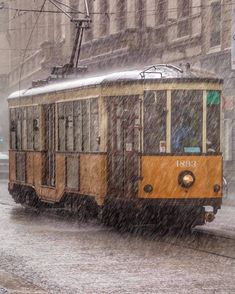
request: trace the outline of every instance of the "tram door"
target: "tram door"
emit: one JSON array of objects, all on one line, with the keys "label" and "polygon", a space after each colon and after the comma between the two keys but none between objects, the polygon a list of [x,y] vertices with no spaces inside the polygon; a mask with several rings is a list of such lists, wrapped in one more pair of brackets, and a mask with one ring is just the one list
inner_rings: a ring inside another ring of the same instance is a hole
[{"label": "tram door", "polygon": [[43,170],[43,176],[42,180],[43,184],[50,187],[54,187],[55,185],[55,107],[54,103],[49,105],[43,105],[43,127],[44,131],[43,133],[44,143]]},{"label": "tram door", "polygon": [[138,96],[129,96],[127,97],[114,97],[108,98],[107,104],[108,106],[108,144],[107,148],[108,156],[108,196],[110,197],[127,198],[129,199],[137,197],[138,185],[138,162],[139,140],[139,121],[140,123],[139,114],[140,104]]}]

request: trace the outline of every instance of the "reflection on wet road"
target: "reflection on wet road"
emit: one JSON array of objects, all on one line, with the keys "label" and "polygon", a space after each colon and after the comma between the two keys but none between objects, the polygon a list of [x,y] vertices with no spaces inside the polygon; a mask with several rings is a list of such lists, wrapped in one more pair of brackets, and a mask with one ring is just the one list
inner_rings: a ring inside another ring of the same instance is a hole
[{"label": "reflection on wet road", "polygon": [[1,262],[1,269],[14,274],[38,286],[48,293],[235,293],[235,260],[169,244],[141,236],[134,236],[130,234],[121,234],[111,229],[102,226],[95,222],[86,224],[70,219],[54,215],[42,214],[27,210],[13,203],[8,194],[6,184],[0,184],[0,216],[1,220],[0,235],[1,244],[0,248]]}]

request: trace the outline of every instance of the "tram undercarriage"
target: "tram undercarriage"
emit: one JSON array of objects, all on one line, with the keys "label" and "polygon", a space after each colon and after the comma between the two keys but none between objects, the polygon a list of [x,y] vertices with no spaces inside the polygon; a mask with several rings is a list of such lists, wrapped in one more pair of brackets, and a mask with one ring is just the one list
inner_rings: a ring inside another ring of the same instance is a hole
[{"label": "tram undercarriage", "polygon": [[[104,224],[108,226],[112,226],[123,231],[137,229],[146,226],[154,226],[159,229],[180,228],[191,228],[213,221],[214,217],[221,204],[219,199],[191,199],[190,201],[173,199],[170,201],[167,199],[158,200],[154,199],[135,199],[131,200],[110,198],[106,200],[102,206],[98,206],[94,197],[72,193],[65,193],[60,202],[56,203],[50,203],[42,201],[38,196],[33,188],[29,186],[25,186],[14,184],[9,190],[16,203],[19,203],[26,207],[34,208],[40,211],[49,208],[56,211],[71,214],[80,220],[85,221],[92,219],[97,218]],[[212,210],[209,212],[204,208],[211,205]]]}]

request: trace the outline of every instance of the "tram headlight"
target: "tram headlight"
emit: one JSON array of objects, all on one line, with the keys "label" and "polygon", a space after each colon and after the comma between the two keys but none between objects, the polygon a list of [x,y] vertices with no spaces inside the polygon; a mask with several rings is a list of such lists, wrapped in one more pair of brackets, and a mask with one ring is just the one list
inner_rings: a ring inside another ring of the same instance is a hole
[{"label": "tram headlight", "polygon": [[179,185],[183,187],[184,188],[189,188],[193,185],[195,181],[195,177],[193,173],[190,171],[186,171],[188,170],[184,171],[179,174],[178,181]]}]

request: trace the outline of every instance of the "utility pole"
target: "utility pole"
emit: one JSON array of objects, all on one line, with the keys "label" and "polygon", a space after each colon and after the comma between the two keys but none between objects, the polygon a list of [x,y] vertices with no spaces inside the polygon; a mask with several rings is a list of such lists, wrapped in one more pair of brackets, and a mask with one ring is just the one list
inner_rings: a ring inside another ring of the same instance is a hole
[{"label": "utility pole", "polygon": [[234,70],[235,70],[235,3],[232,3],[232,15],[231,32],[231,69]]}]

